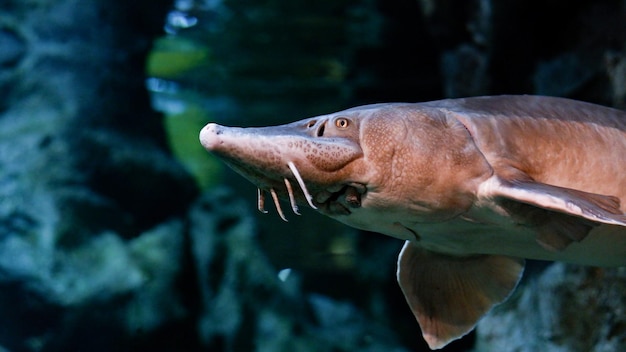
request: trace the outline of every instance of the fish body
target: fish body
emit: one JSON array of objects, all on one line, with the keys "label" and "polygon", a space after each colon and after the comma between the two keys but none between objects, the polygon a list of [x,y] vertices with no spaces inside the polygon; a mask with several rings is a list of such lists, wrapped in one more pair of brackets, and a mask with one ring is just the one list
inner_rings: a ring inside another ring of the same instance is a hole
[{"label": "fish body", "polygon": [[595,266],[626,266],[626,112],[569,99],[534,96],[499,96],[445,100],[423,103],[394,103],[367,105],[279,126],[255,128],[238,128],[209,124],[200,132],[201,144],[259,187],[259,209],[264,211],[265,196],[270,193],[281,217],[286,218],[278,200],[287,199],[296,214],[300,205],[307,204],[321,213],[356,228],[388,235],[406,241],[398,260],[398,281],[430,347],[439,348],[467,333],[492,306],[506,299],[521,277],[525,258],[562,261]]}]

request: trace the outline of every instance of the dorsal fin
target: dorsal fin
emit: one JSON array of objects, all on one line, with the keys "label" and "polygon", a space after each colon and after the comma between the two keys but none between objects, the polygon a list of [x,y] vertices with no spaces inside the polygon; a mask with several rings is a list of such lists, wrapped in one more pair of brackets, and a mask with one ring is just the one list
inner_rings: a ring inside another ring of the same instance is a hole
[{"label": "dorsal fin", "polygon": [[423,336],[431,349],[440,349],[450,342],[463,336],[473,329],[479,319],[495,305],[505,300],[515,287],[521,277],[524,265],[524,260],[505,256],[481,255],[466,257],[454,257],[430,252],[406,241],[398,259],[398,281],[407,301],[421,328]]}]

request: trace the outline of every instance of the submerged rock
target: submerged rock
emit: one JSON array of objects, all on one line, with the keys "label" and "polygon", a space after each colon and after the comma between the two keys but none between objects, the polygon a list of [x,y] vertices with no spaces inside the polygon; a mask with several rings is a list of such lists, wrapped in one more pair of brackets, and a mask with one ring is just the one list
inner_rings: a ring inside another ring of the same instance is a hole
[{"label": "submerged rock", "polygon": [[478,324],[476,352],[502,351],[531,352],[538,351],[554,352],[561,351],[577,352],[592,351],[626,351],[626,267],[616,268],[594,268],[556,263],[550,266],[537,277],[529,279],[508,302],[498,307]]},{"label": "submerged rock", "polygon": [[308,292],[301,287],[300,274],[293,271],[287,275],[273,267],[256,238],[255,226],[244,202],[233,197],[231,192],[220,190],[210,193],[205,193],[192,207],[189,214],[191,247],[200,295],[197,326],[200,341],[207,349],[225,351],[350,351],[354,350],[373,351],[404,351],[393,332],[374,321],[352,304],[338,301],[326,296]]}]

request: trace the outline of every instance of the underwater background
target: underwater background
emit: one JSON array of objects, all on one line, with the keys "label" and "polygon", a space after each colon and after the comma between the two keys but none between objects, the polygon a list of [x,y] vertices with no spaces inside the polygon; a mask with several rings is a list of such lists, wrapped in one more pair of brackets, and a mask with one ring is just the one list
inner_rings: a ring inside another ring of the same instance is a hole
[{"label": "underwater background", "polygon": [[[427,351],[427,346],[395,280],[395,263],[403,242],[377,234],[359,232],[307,210],[285,223],[273,212],[261,214],[256,211],[256,188],[204,151],[197,140],[200,128],[208,122],[244,126],[281,124],[358,105],[394,101],[413,102],[478,95],[533,94],[560,96],[626,109],[626,1],[496,0],[257,0],[136,0],[0,0],[0,351]],[[537,262],[530,264],[521,287],[508,303],[497,308],[468,336],[447,346],[443,351],[626,351],[626,268],[602,269]]]}]

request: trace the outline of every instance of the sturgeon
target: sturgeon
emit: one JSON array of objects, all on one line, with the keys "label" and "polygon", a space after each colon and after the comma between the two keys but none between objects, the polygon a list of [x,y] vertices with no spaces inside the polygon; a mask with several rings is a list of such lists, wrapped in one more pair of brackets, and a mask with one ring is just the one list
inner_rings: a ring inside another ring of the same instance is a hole
[{"label": "sturgeon", "polygon": [[406,241],[398,258],[397,280],[431,350],[438,349],[468,333],[493,306],[505,300],[515,288],[523,272],[524,258],[557,261],[605,267],[626,265],[626,112],[593,104],[561,98],[536,96],[488,96],[419,103],[390,103],[367,105],[278,126],[254,128],[227,127],[209,123],[200,131],[201,144],[258,187],[258,208],[265,213],[265,197],[270,195],[281,218],[287,219],[278,199],[287,200],[293,212],[299,215],[298,206],[307,205],[323,214],[355,228],[384,234]]}]

